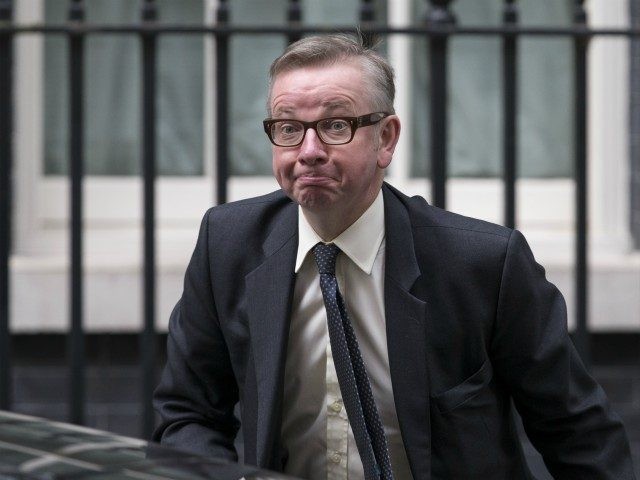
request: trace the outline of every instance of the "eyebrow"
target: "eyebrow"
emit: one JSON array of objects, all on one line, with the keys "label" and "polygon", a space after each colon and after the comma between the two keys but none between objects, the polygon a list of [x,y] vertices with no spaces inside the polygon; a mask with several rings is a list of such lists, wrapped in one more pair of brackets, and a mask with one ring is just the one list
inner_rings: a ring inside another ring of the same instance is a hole
[{"label": "eyebrow", "polygon": [[352,106],[347,102],[339,100],[329,100],[331,101],[323,102],[322,107],[329,111],[331,111],[343,109],[348,109]]},{"label": "eyebrow", "polygon": [[272,114],[274,117],[277,116],[287,114],[292,114],[295,110],[290,107],[286,106],[284,107],[277,107],[277,108],[273,110]]}]

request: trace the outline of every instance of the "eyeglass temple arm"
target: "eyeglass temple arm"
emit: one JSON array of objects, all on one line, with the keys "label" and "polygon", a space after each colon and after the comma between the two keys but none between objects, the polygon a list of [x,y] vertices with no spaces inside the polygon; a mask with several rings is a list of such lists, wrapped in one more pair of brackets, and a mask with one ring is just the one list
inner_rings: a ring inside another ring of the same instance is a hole
[{"label": "eyeglass temple arm", "polygon": [[372,125],[376,123],[390,115],[389,113],[383,112],[375,112],[370,114],[358,117],[358,127],[362,127]]}]

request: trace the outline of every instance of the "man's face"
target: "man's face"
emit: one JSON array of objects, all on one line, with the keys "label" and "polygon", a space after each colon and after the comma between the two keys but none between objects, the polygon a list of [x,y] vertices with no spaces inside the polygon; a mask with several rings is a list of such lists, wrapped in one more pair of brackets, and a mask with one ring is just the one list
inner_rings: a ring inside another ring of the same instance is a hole
[{"label": "man's face", "polygon": [[[359,127],[351,143],[340,145],[327,145],[321,142],[315,130],[308,129],[301,145],[293,147],[273,146],[273,170],[276,179],[285,193],[309,212],[316,214],[343,212],[348,216],[355,213],[359,216],[373,202],[382,182],[384,169],[389,165],[399,130],[398,118],[394,116],[383,119],[378,126]],[[285,118],[309,121],[336,116],[358,116],[374,112],[367,95],[368,90],[358,63],[343,62],[335,65],[302,68],[280,74],[273,83],[270,103],[272,118]],[[393,117],[392,124],[397,127],[390,135],[388,124]],[[388,145],[389,139],[393,134],[392,145]]]}]

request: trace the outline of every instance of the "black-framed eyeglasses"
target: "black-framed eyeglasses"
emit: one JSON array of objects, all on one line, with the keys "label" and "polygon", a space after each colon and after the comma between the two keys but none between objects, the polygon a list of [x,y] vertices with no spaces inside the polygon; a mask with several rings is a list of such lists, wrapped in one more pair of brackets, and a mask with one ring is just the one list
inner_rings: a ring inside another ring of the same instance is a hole
[{"label": "black-framed eyeglasses", "polygon": [[376,124],[391,114],[384,112],[376,112],[356,117],[332,117],[320,119],[316,121],[306,122],[294,119],[265,119],[263,123],[264,129],[271,142],[276,146],[289,147],[300,145],[303,141],[306,131],[310,128],[315,130],[320,140],[324,143],[330,145],[339,145],[351,142],[358,128]]}]

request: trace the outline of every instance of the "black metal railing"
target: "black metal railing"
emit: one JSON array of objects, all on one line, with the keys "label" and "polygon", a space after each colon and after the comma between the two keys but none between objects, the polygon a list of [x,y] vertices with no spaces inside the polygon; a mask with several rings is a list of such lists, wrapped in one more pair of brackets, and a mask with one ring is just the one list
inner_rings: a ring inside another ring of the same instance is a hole
[{"label": "black metal railing", "polygon": [[83,190],[82,185],[84,173],[83,151],[84,135],[84,111],[83,107],[84,91],[84,54],[85,36],[75,30],[72,26],[81,24],[84,20],[84,6],[82,0],[72,0],[69,10],[69,88],[70,92],[69,119],[69,165],[70,187],[70,259],[70,331],[68,348],[70,369],[70,420],[81,425],[84,421],[85,387],[84,376],[83,299],[83,237],[82,233],[83,205]]},{"label": "black metal railing", "polygon": [[[10,357],[9,306],[9,259],[11,246],[12,178],[12,153],[13,85],[12,81],[13,63],[13,35],[6,31],[0,31],[0,408],[8,408],[11,402],[10,394],[11,380]],[[9,0],[0,0],[0,25],[10,22],[12,17],[12,6]]]},{"label": "black metal railing", "polygon": [[303,25],[300,0],[289,0],[286,15],[287,23],[279,26],[235,26],[230,21],[230,1],[218,1],[213,25],[185,25],[158,23],[158,7],[154,0],[144,0],[139,23],[123,25],[88,24],[84,21],[86,9],[83,0],[69,0],[68,22],[59,25],[17,24],[12,21],[13,4],[12,0],[0,0],[0,408],[11,408],[11,367],[9,319],[9,259],[11,251],[13,96],[13,71],[14,39],[21,34],[65,35],[68,41],[69,63],[69,106],[70,250],[70,328],[68,346],[71,384],[69,417],[74,423],[84,424],[85,386],[84,372],[83,283],[83,141],[85,126],[83,71],[84,67],[83,51],[86,37],[97,34],[133,34],[139,36],[142,55],[142,145],[144,224],[144,326],[140,335],[143,411],[142,432],[146,436],[150,435],[154,418],[151,404],[155,365],[155,217],[157,64],[157,41],[159,35],[186,34],[214,37],[216,65],[215,115],[216,119],[215,196],[217,203],[226,203],[229,172],[228,120],[229,116],[229,41],[235,35],[279,34],[291,43],[307,33],[360,32],[370,44],[374,36],[403,35],[426,38],[429,46],[430,88],[430,136],[431,198],[435,206],[446,207],[447,153],[448,44],[451,37],[467,35],[498,37],[502,39],[503,85],[503,162],[505,197],[504,223],[511,227],[516,225],[517,106],[518,100],[516,65],[518,58],[518,40],[524,36],[572,38],[574,43],[575,141],[576,226],[575,237],[576,345],[587,363],[589,358],[589,334],[587,316],[587,151],[587,56],[590,40],[596,36],[639,38],[640,29],[589,29],[583,0],[575,0],[573,27],[523,27],[519,25],[519,8],[516,0],[504,0],[503,25],[494,27],[471,27],[458,25],[451,9],[453,0],[425,0],[428,11],[420,24],[398,27],[375,23],[374,3],[370,0],[361,0],[359,4],[360,26],[346,25],[327,27]]},{"label": "black metal railing", "polygon": [[[142,431],[147,435],[151,435],[154,425],[154,415],[151,407],[153,390],[155,386],[154,372],[156,363],[155,340],[155,280],[155,193],[156,163],[156,107],[157,81],[156,68],[157,36],[156,32],[143,32],[141,36],[142,48],[142,82],[143,102],[142,151],[144,187],[143,192],[144,224],[144,262],[143,329],[140,340],[142,374],[142,402],[145,407],[143,411]],[[142,12],[143,24],[157,21],[157,7],[153,0],[145,0]]]}]

